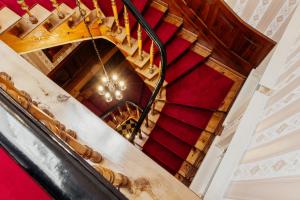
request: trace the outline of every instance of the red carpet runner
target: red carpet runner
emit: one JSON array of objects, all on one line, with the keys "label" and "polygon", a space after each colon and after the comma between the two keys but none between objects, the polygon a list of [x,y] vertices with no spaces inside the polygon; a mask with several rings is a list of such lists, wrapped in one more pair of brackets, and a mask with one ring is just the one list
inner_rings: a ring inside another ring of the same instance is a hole
[{"label": "red carpet runner", "polygon": [[46,191],[34,180],[17,164],[15,160],[12,159],[4,149],[0,147],[0,199],[3,200],[48,200],[52,199]]},{"label": "red carpet runner", "polygon": [[[159,164],[171,173],[175,175],[200,135],[203,129],[205,129],[214,111],[221,105],[228,92],[233,85],[233,81],[229,79],[220,73],[207,66],[203,65],[204,58],[193,52],[190,48],[193,44],[177,35],[179,28],[167,22],[163,21],[164,13],[148,4],[151,1],[145,0],[132,0],[132,2],[143,15],[147,21],[151,28],[153,28],[166,47],[168,65],[166,79],[169,83],[167,87],[167,104],[163,109],[155,128],[150,135],[149,139],[144,146],[143,151]],[[0,161],[1,167],[5,166],[1,173],[0,192],[7,199],[17,199],[22,197],[22,199],[49,199],[49,197],[29,176],[16,165],[2,150],[0,156],[4,157]],[[148,89],[135,85],[136,90],[129,94],[133,101],[137,102],[144,107],[151,94]],[[99,99],[93,97],[83,103],[98,115],[104,112],[107,107],[106,103],[100,103]],[[25,13],[20,7],[15,0],[0,0],[0,7],[6,6],[21,16]],[[111,0],[99,0],[101,9],[105,15],[112,16]],[[31,7],[38,3],[51,11],[53,8],[49,1],[43,0],[26,0],[26,3]],[[132,36],[136,38],[137,26],[136,21],[130,13],[130,25],[132,29]],[[121,21],[123,25],[123,5],[122,0],[116,0],[117,7]],[[142,36],[144,43],[145,50],[149,51],[151,42],[148,38],[147,34],[143,31]],[[72,8],[76,7],[76,0],[60,0]],[[93,8],[92,0],[82,0],[89,8]],[[159,67],[160,57],[157,53],[153,62]],[[14,187],[9,186],[14,183]]]}]

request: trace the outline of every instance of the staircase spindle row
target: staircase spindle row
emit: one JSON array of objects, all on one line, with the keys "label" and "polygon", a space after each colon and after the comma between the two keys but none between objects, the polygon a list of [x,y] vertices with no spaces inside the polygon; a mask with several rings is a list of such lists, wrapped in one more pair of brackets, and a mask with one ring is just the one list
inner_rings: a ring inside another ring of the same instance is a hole
[{"label": "staircase spindle row", "polygon": [[33,101],[29,94],[24,91],[21,91],[16,88],[10,76],[4,72],[0,72],[0,87],[10,96],[33,116],[48,128],[51,132],[57,136],[67,144],[78,154],[83,158],[89,160],[94,163],[93,167],[111,183],[115,186],[120,187],[126,187],[129,183],[129,179],[125,176],[119,173],[117,173],[109,169],[103,167],[99,164],[103,159],[100,153],[94,150],[90,147],[83,144],[76,139],[77,135],[75,131],[68,129],[64,125],[54,118],[54,116],[49,110],[39,108],[37,102]]}]

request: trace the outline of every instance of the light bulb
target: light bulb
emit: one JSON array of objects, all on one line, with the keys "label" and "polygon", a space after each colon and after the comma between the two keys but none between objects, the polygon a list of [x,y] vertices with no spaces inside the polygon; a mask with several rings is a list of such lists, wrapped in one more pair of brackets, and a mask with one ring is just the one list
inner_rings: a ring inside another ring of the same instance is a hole
[{"label": "light bulb", "polygon": [[112,97],[110,93],[108,92],[104,94],[106,95],[105,96],[106,102],[111,102],[112,101]]},{"label": "light bulb", "polygon": [[117,81],[118,77],[116,74],[113,74],[112,76],[112,80],[115,81]]},{"label": "light bulb", "polygon": [[98,91],[100,95],[104,95],[104,88],[101,84],[98,88]]},{"label": "light bulb", "polygon": [[107,83],[108,82],[108,78],[105,76],[101,78],[101,79],[103,83]]},{"label": "light bulb", "polygon": [[115,91],[115,96],[117,100],[121,100],[123,97],[122,93],[118,90]]},{"label": "light bulb", "polygon": [[121,91],[124,91],[126,88],[125,82],[123,81],[119,81],[119,87]]}]

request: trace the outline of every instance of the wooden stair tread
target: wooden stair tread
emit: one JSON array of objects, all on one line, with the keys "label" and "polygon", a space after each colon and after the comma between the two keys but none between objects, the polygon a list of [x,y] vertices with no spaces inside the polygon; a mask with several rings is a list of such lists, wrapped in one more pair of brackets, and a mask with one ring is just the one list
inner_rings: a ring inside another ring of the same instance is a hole
[{"label": "wooden stair tread", "polygon": [[8,8],[7,7],[3,7],[0,11],[0,12],[1,25],[0,34],[7,30],[12,26],[19,21],[21,17]]}]

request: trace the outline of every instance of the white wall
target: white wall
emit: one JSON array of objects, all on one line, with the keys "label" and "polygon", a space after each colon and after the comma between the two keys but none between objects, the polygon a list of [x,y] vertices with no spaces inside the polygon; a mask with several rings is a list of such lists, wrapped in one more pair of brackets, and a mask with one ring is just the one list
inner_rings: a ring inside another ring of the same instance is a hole
[{"label": "white wall", "polygon": [[263,93],[256,91],[242,119],[223,159],[215,175],[204,199],[210,200],[227,199],[250,199],[271,200],[281,199],[290,200],[299,199],[300,193],[300,119],[300,35],[299,27],[300,15],[300,7],[298,7],[293,16],[267,67],[267,69],[260,82],[261,86],[273,89],[270,94]]}]

